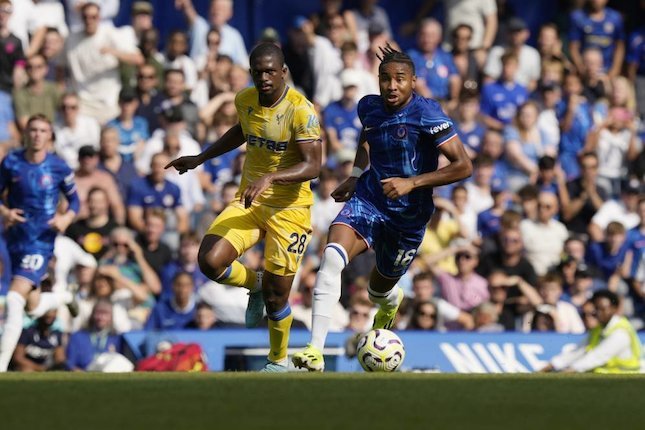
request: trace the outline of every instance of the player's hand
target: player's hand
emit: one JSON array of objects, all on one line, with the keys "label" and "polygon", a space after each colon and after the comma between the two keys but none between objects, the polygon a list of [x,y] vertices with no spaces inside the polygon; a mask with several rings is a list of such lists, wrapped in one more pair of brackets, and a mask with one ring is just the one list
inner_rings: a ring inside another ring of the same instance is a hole
[{"label": "player's hand", "polygon": [[383,185],[383,191],[386,196],[390,199],[397,199],[410,193],[414,188],[412,180],[409,178],[389,178],[381,180],[381,182]]},{"label": "player's hand", "polygon": [[355,191],[357,181],[358,177],[350,177],[344,182],[340,185],[331,193],[331,197],[337,202],[345,202],[351,198]]},{"label": "player's hand", "polygon": [[273,181],[273,177],[269,174],[263,176],[257,180],[247,186],[240,196],[240,203],[244,203],[245,208],[249,208],[254,200],[264,192],[268,187],[272,185]]},{"label": "player's hand", "polygon": [[18,223],[24,223],[27,219],[23,216],[24,212],[22,209],[13,208],[15,209],[9,209],[4,216],[5,223],[6,227],[10,227]]},{"label": "player's hand", "polygon": [[199,166],[202,162],[199,155],[196,156],[186,156],[180,157],[172,161],[165,166],[165,170],[166,169],[173,167],[178,171],[180,175],[185,173],[189,170],[194,169]]},{"label": "player's hand", "polygon": [[53,218],[48,221],[48,224],[51,228],[60,233],[64,233],[71,223],[73,222],[75,215],[72,211],[64,214],[56,213]]}]

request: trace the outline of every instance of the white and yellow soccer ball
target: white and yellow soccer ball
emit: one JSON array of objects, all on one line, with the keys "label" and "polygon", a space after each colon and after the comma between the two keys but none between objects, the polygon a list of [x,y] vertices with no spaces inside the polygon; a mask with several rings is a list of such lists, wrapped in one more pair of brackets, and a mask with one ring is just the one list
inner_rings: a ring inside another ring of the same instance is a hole
[{"label": "white and yellow soccer ball", "polygon": [[383,329],[370,330],[359,341],[357,349],[357,357],[359,362],[365,371],[370,372],[392,372],[399,369],[405,357],[405,349],[401,340],[396,334],[389,330]]}]

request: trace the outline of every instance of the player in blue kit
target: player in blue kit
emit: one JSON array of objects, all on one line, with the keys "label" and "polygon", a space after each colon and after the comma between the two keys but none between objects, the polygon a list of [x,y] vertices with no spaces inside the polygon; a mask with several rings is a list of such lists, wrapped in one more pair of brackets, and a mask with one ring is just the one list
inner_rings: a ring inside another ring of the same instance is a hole
[{"label": "player in blue kit", "polygon": [[[347,202],[332,224],[314,290],[312,337],[308,347],[293,356],[294,366],[314,371],[323,371],[324,363],[322,353],[334,306],[341,296],[341,272],[354,257],[371,247],[376,252],[376,268],[372,272],[368,290],[371,301],[379,305],[372,328],[391,328],[404,293],[396,284],[411,263],[423,238],[426,226],[434,210],[433,187],[447,184],[467,178],[472,173],[472,164],[455,130],[453,123],[444,113],[438,103],[415,94],[415,67],[409,56],[393,49],[388,45],[383,48],[379,73],[380,97],[375,95],[366,96],[359,102],[358,113],[363,127],[352,176],[337,188],[332,195],[336,200]],[[438,158],[441,153],[449,160],[448,166],[438,169]]]},{"label": "player in blue kit", "polygon": [[[7,191],[7,201],[0,204],[0,215],[7,225],[6,236],[13,274],[9,292],[6,297],[7,312],[3,334],[0,343],[0,372],[6,371],[22,330],[24,312],[28,297],[35,290],[34,294],[39,294],[38,287],[46,273],[49,261],[53,254],[56,235],[65,231],[73,220],[79,208],[79,201],[72,171],[63,160],[49,152],[53,143],[52,125],[44,115],[34,115],[27,122],[27,136],[25,149],[9,153],[0,165],[0,193]],[[69,291],[41,293],[36,297],[30,298],[28,312],[31,317],[38,318],[50,310],[73,301],[73,296]],[[68,201],[68,210],[63,214],[57,211],[61,191]]]}]

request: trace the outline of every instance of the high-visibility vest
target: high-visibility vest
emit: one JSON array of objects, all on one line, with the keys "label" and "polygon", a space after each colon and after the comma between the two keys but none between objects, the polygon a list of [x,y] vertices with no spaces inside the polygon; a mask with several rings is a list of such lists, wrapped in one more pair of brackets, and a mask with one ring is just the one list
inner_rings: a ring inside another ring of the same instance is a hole
[{"label": "high-visibility vest", "polygon": [[597,326],[589,332],[587,351],[591,350],[598,346],[603,340],[617,330],[624,330],[628,333],[630,340],[630,344],[631,356],[626,359],[618,357],[613,357],[604,365],[593,370],[594,373],[638,373],[640,369],[641,352],[642,348],[640,340],[633,327],[626,317],[619,317],[618,321],[610,327],[605,327]]}]

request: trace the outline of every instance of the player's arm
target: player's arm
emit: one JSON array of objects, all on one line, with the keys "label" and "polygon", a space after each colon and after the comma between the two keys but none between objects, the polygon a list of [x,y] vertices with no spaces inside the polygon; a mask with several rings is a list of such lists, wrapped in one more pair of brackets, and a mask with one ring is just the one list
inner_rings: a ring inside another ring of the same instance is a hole
[{"label": "player's arm", "polygon": [[52,219],[48,223],[53,229],[60,233],[64,233],[65,231],[74,220],[80,208],[80,200],[77,193],[76,185],[74,181],[74,173],[70,171],[60,183],[59,187],[64,194],[68,202],[68,210],[64,213],[56,213]]},{"label": "player's arm", "polygon": [[391,199],[396,199],[408,194],[415,189],[430,187],[435,187],[445,185],[462,180],[470,176],[473,170],[472,163],[460,139],[456,134],[439,145],[439,150],[450,162],[447,166],[435,171],[408,178],[388,178],[381,181],[383,185],[384,194]]},{"label": "player's arm", "polygon": [[285,185],[304,182],[318,177],[321,169],[322,157],[322,147],[320,139],[315,139],[307,141],[297,142],[297,147],[302,161],[286,169],[268,173],[246,187],[240,196],[240,202],[243,202],[247,208],[251,205],[252,201],[265,191],[268,187],[274,184]]},{"label": "player's arm", "polygon": [[363,130],[359,138],[359,143],[355,157],[353,170],[351,176],[344,182],[337,187],[330,195],[338,202],[343,202],[349,200],[354,193],[358,179],[367,168],[369,164],[369,145]]},{"label": "player's arm", "polygon": [[193,156],[186,156],[178,158],[170,162],[165,168],[174,167],[181,174],[193,169],[202,164],[206,161],[221,155],[241,146],[246,140],[240,124],[238,123],[230,129],[219,139],[211,145],[200,154]]}]

